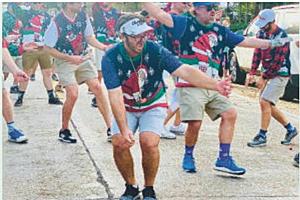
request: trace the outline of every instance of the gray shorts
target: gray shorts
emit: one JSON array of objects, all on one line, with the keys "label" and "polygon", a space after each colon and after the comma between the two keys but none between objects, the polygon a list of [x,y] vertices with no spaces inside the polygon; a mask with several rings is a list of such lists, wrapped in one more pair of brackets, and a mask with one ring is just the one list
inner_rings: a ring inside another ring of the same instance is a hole
[{"label": "gray shorts", "polygon": [[289,79],[288,77],[275,77],[275,78],[268,81],[266,85],[261,94],[261,98],[270,102],[274,105],[276,104],[281,96],[284,92],[284,90]]},{"label": "gray shorts", "polygon": [[[126,114],[128,125],[130,130],[134,133],[139,129],[139,133],[148,132],[152,132],[160,136],[164,129],[163,123],[165,119],[166,115],[166,108],[158,107],[157,107],[150,110],[143,112],[126,112]],[[113,135],[117,134],[121,134],[117,124],[115,118],[113,121],[112,129],[112,133]]]}]

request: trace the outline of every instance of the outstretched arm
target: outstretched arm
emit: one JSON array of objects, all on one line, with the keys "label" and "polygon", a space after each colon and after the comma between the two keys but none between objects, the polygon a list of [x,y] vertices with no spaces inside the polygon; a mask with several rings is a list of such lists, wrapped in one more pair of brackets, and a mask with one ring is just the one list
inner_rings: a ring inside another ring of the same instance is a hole
[{"label": "outstretched arm", "polygon": [[148,3],[147,2],[143,3],[144,8],[151,16],[155,18],[161,23],[170,28],[173,28],[174,26],[173,20],[170,14],[164,11],[159,7],[156,5],[152,3]]},{"label": "outstretched arm", "polygon": [[228,96],[231,92],[231,80],[230,82],[231,77],[227,77],[227,78],[220,81],[214,80],[198,69],[193,68],[188,65],[184,64],[172,73],[172,75],[177,76],[197,87],[206,89],[210,90],[214,90],[225,96]]},{"label": "outstretched arm", "polygon": [[242,42],[237,45],[238,46],[242,47],[255,48],[270,48],[271,46],[271,44],[270,40],[261,39],[257,38],[245,38]]},{"label": "outstretched arm", "polygon": [[28,78],[27,74],[18,68],[11,56],[7,48],[3,48],[2,51],[2,55],[3,61],[8,67],[9,71],[13,74],[14,78],[18,81],[27,81],[28,79]]}]

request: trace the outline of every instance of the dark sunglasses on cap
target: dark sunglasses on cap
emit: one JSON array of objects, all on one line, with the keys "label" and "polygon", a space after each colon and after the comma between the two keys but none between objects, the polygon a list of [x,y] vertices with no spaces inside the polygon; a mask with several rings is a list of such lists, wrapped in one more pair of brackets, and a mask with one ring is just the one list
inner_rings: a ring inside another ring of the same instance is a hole
[{"label": "dark sunglasses on cap", "polygon": [[217,10],[220,8],[218,7],[220,6],[216,5],[212,4],[214,5],[209,5],[205,6],[207,10],[208,11]]}]

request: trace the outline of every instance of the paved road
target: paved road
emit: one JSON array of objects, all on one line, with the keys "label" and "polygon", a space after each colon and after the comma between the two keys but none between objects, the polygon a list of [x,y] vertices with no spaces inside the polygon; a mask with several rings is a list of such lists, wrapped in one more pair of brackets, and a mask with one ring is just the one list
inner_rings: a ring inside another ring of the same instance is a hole
[{"label": "paved road", "polygon": [[[124,191],[124,183],[115,166],[113,161],[111,144],[106,142],[106,129],[103,121],[97,110],[89,105],[93,95],[88,95],[86,86],[80,86],[80,97],[75,108],[72,120],[72,131],[79,140],[77,144],[64,144],[57,140],[60,123],[61,106],[48,105],[46,93],[41,81],[41,77],[37,76],[38,80],[31,83],[24,100],[24,106],[15,109],[16,124],[24,130],[29,138],[29,143],[20,145],[7,142],[7,131],[3,122],[3,200],[89,200],[112,199],[117,198]],[[234,93],[231,98],[237,108],[239,113],[232,150],[232,154],[238,163],[247,168],[247,173],[241,177],[224,175],[212,169],[218,152],[218,138],[217,134],[219,121],[213,123],[206,117],[195,152],[198,172],[194,174],[188,174],[182,171],[181,166],[183,151],[184,137],[179,137],[174,141],[162,140],[160,145],[161,155],[161,160],[155,188],[159,199],[170,200],[227,199],[239,200],[268,199],[299,199],[299,170],[292,165],[292,158],[299,148],[298,136],[292,146],[282,146],[279,141],[284,137],[285,131],[278,123],[272,120],[268,145],[264,148],[254,149],[247,147],[246,143],[255,135],[259,125],[259,108],[257,101]],[[139,185],[143,185],[140,151],[138,143],[132,149],[134,157],[136,171]],[[290,118],[293,123],[298,125],[299,118],[290,113]]]}]

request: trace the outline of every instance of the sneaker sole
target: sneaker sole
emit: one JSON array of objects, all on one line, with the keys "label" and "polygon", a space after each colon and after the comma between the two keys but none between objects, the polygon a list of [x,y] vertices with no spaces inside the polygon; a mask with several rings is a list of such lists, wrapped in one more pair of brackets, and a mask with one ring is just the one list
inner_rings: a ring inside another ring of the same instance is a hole
[{"label": "sneaker sole", "polygon": [[18,143],[22,144],[23,143],[27,143],[28,141],[28,139],[20,140],[22,141],[17,141],[12,139],[8,139],[8,141],[14,143]]},{"label": "sneaker sole", "polygon": [[62,138],[58,138],[58,140],[62,141],[60,142],[69,143],[77,143],[77,141],[73,142],[69,141],[70,140],[65,140]]},{"label": "sneaker sole", "polygon": [[170,132],[175,134],[178,135],[186,135],[184,133],[186,132],[173,131],[170,130]]},{"label": "sneaker sole", "polygon": [[189,173],[196,173],[196,169],[191,169],[193,170],[189,169],[183,169],[184,172]]},{"label": "sneaker sole", "polygon": [[214,167],[214,170],[227,173],[235,175],[241,175],[245,174],[245,171],[237,171],[239,172],[232,171],[226,168],[222,167]]},{"label": "sneaker sole", "polygon": [[174,140],[176,139],[176,137],[174,138],[162,137],[160,137],[161,139]]},{"label": "sneaker sole", "polygon": [[265,147],[266,145],[266,143],[262,144],[254,145],[248,143],[247,146],[250,147]]},{"label": "sneaker sole", "polygon": [[299,134],[295,134],[290,140],[289,142],[281,141],[281,144],[286,145],[287,145],[291,144],[291,140]]}]

